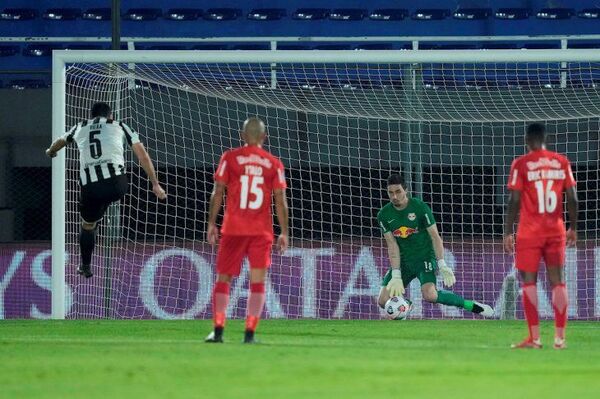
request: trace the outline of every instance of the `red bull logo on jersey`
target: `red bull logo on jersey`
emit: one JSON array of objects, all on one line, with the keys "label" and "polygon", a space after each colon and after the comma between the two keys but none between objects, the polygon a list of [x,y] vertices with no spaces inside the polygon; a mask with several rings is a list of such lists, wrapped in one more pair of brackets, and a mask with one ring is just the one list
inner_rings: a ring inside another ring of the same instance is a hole
[{"label": "red bull logo on jersey", "polygon": [[413,234],[418,233],[418,229],[416,229],[404,226],[402,226],[397,229],[393,231],[393,236],[396,237],[403,238],[403,239],[407,238]]},{"label": "red bull logo on jersey", "polygon": [[541,157],[538,161],[530,161],[526,163],[527,167],[529,170],[533,170],[538,169],[544,167],[548,167],[556,169],[560,169],[562,166],[560,162],[556,159],[550,159],[545,157]]},{"label": "red bull logo on jersey", "polygon": [[256,154],[251,154],[247,156],[240,155],[236,156],[236,160],[239,165],[245,165],[249,163],[255,163],[265,167],[269,170],[272,166],[271,162],[268,158],[264,158]]}]

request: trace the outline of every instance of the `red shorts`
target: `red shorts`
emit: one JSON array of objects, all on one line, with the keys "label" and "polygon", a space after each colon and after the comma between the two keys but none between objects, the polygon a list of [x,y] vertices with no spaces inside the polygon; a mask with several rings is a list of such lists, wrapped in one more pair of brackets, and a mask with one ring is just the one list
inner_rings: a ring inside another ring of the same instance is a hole
[{"label": "red shorts", "polygon": [[544,259],[546,266],[558,266],[563,267],[565,262],[566,241],[566,237],[561,235],[552,237],[540,238],[526,238],[524,239],[517,237],[516,244],[516,251],[515,258],[516,268],[521,271],[528,272],[537,272],[539,269],[539,264],[542,258]]},{"label": "red shorts", "polygon": [[250,268],[256,268],[260,269],[269,267],[271,263],[271,253],[273,238],[266,236],[243,236],[223,235],[220,240],[217,255],[217,273],[235,276],[239,276],[243,259],[247,256],[250,264]]}]

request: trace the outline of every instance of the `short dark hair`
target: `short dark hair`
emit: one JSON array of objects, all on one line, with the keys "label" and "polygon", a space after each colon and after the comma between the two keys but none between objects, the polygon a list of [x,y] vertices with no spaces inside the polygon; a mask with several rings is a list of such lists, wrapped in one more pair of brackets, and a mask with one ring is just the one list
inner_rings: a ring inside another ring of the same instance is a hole
[{"label": "short dark hair", "polygon": [[91,114],[92,118],[99,117],[104,117],[108,118],[112,111],[110,107],[107,103],[101,102],[97,102],[92,106],[91,110]]},{"label": "short dark hair", "polygon": [[387,184],[388,186],[392,185],[396,185],[398,184],[405,188],[405,181],[402,175],[397,173],[394,173],[389,176],[387,180]]},{"label": "short dark hair", "polygon": [[541,123],[532,123],[528,125],[526,133],[526,138],[528,142],[537,143],[541,144],[545,142],[546,138],[546,132],[545,125]]}]

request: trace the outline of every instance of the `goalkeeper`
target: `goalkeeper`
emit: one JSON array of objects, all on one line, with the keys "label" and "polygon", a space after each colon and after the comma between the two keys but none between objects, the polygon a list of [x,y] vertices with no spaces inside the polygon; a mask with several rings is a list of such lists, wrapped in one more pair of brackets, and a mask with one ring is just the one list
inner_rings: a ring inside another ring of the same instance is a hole
[{"label": "goalkeeper", "polygon": [[462,297],[450,291],[436,289],[436,273],[438,269],[445,286],[451,287],[456,281],[453,271],[445,264],[443,243],[430,208],[422,200],[408,196],[403,177],[398,174],[391,174],[387,182],[387,189],[390,200],[378,213],[377,218],[386,240],[390,264],[390,268],[383,279],[378,301],[379,306],[383,308],[390,297],[404,295],[406,286],[417,277],[420,282],[423,299],[428,302],[458,307],[486,317],[494,316],[494,311],[490,306],[471,300],[466,300]]}]

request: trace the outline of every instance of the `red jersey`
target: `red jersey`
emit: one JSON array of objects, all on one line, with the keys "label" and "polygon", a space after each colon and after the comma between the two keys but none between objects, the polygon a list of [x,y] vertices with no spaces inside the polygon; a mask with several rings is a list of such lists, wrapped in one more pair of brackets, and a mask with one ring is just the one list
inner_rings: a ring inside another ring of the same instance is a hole
[{"label": "red jersey", "polygon": [[563,193],[566,189],[576,185],[569,161],[565,156],[549,150],[541,149],[529,153],[514,160],[511,167],[508,184],[509,189],[521,192],[520,216],[518,226],[517,236],[523,238],[539,238],[565,235],[565,229],[563,217]]},{"label": "red jersey", "polygon": [[273,236],[273,220],[271,207],[273,190],[286,188],[283,164],[279,159],[260,147],[246,145],[246,146],[226,151],[222,156],[214,176],[215,182],[225,183],[227,190],[224,219],[221,233],[225,235],[236,235],[253,236],[264,235]]}]

